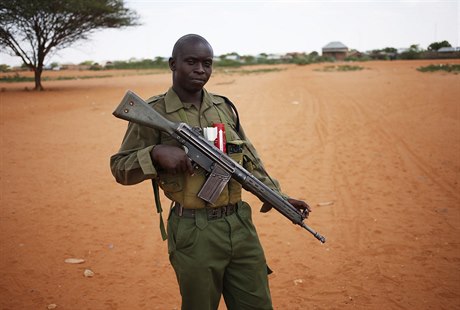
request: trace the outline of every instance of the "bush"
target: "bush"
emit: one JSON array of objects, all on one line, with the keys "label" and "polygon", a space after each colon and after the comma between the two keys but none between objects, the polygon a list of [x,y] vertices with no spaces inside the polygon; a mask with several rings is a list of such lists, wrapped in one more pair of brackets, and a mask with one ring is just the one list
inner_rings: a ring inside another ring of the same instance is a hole
[{"label": "bush", "polygon": [[408,60],[420,59],[421,57],[421,53],[417,51],[410,50],[405,52],[400,53],[398,57],[399,59]]},{"label": "bush", "polygon": [[213,66],[218,67],[241,67],[242,65],[242,63],[238,61],[229,59],[221,59],[221,60],[213,62]]},{"label": "bush", "polygon": [[373,59],[371,57],[367,55],[364,55],[359,57],[357,56],[350,56],[345,58],[344,60],[347,61],[355,62],[356,61],[369,61]]},{"label": "bush", "polygon": [[333,62],[336,60],[332,57],[328,56],[321,56],[315,51],[311,53],[307,55],[308,54],[300,54],[295,56],[292,60],[291,60],[287,62],[295,64],[300,65],[305,65],[315,63],[329,62]]},{"label": "bush", "polygon": [[30,77],[20,76],[17,72],[13,75],[8,75],[1,77],[0,78],[0,82],[5,82],[9,83],[18,82],[27,82],[34,81],[34,77]]},{"label": "bush", "polygon": [[94,62],[90,60],[86,60],[88,61],[84,61],[79,64],[81,66],[89,66],[93,65]]},{"label": "bush", "polygon": [[0,72],[6,72],[10,71],[10,66],[5,64],[0,64]]},{"label": "bush", "polygon": [[418,71],[423,72],[432,72],[439,71],[452,72],[456,74],[460,72],[460,64],[440,64],[436,65],[432,64],[427,66],[417,68]]},{"label": "bush", "polygon": [[315,59],[315,62],[320,62],[318,63],[325,62],[335,62],[335,58],[330,56],[320,56]]},{"label": "bush", "polygon": [[342,65],[337,66],[335,65],[329,65],[327,66],[326,66],[322,69],[318,69],[314,71],[318,71],[331,72],[344,71],[356,71],[363,70],[364,68],[360,66]]},{"label": "bush", "polygon": [[97,63],[95,63],[91,65],[89,69],[89,70],[98,71],[102,70],[103,68],[102,66]]},{"label": "bush", "polygon": [[293,58],[292,63],[299,65],[307,65],[312,63],[312,60],[307,57],[295,57],[297,58]]},{"label": "bush", "polygon": [[165,69],[169,66],[167,61],[164,61],[160,59],[154,59],[156,60],[148,59],[142,59],[144,60],[134,61],[115,61],[111,66],[111,68],[116,69]]}]

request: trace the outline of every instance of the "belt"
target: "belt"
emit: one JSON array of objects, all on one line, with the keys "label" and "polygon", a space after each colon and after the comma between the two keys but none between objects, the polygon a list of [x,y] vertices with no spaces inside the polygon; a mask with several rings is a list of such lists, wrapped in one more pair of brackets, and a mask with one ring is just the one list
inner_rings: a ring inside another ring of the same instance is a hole
[{"label": "belt", "polygon": [[[230,205],[218,207],[208,207],[204,209],[207,215],[207,220],[214,220],[219,219],[225,216],[229,216],[235,213],[237,209],[237,204],[230,204]],[[174,206],[173,211],[176,215],[180,217],[194,219],[197,211],[203,209],[188,209],[177,203]]]}]

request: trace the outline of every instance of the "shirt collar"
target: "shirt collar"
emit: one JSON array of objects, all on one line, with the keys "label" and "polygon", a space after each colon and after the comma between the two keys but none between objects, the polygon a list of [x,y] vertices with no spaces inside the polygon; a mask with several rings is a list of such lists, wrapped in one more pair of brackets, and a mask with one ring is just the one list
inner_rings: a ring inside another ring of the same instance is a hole
[{"label": "shirt collar", "polygon": [[[188,109],[191,107],[191,104],[181,102],[178,96],[175,92],[171,86],[165,96],[165,110],[167,114],[172,113],[177,111],[183,108]],[[208,93],[203,87],[203,92],[202,111],[203,111],[209,108],[214,104],[219,104],[225,101],[224,99],[218,96]]]}]

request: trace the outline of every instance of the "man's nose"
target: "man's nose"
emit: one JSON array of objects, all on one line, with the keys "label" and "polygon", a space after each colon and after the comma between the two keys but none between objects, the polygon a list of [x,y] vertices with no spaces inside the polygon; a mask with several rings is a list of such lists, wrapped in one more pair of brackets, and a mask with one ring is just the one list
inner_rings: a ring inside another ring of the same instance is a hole
[{"label": "man's nose", "polygon": [[203,74],[204,72],[205,74],[205,71],[203,65],[199,62],[198,61],[195,68],[195,72]]}]

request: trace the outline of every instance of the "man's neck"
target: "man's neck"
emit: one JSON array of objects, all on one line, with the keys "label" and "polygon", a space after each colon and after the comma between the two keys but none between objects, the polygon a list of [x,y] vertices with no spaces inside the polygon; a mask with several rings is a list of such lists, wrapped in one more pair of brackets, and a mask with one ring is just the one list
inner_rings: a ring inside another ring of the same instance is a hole
[{"label": "man's neck", "polygon": [[174,85],[173,88],[176,93],[181,101],[193,104],[196,108],[199,108],[201,104],[202,100],[202,95],[203,91],[201,90],[197,92],[193,93],[187,92],[183,90],[174,88]]}]

